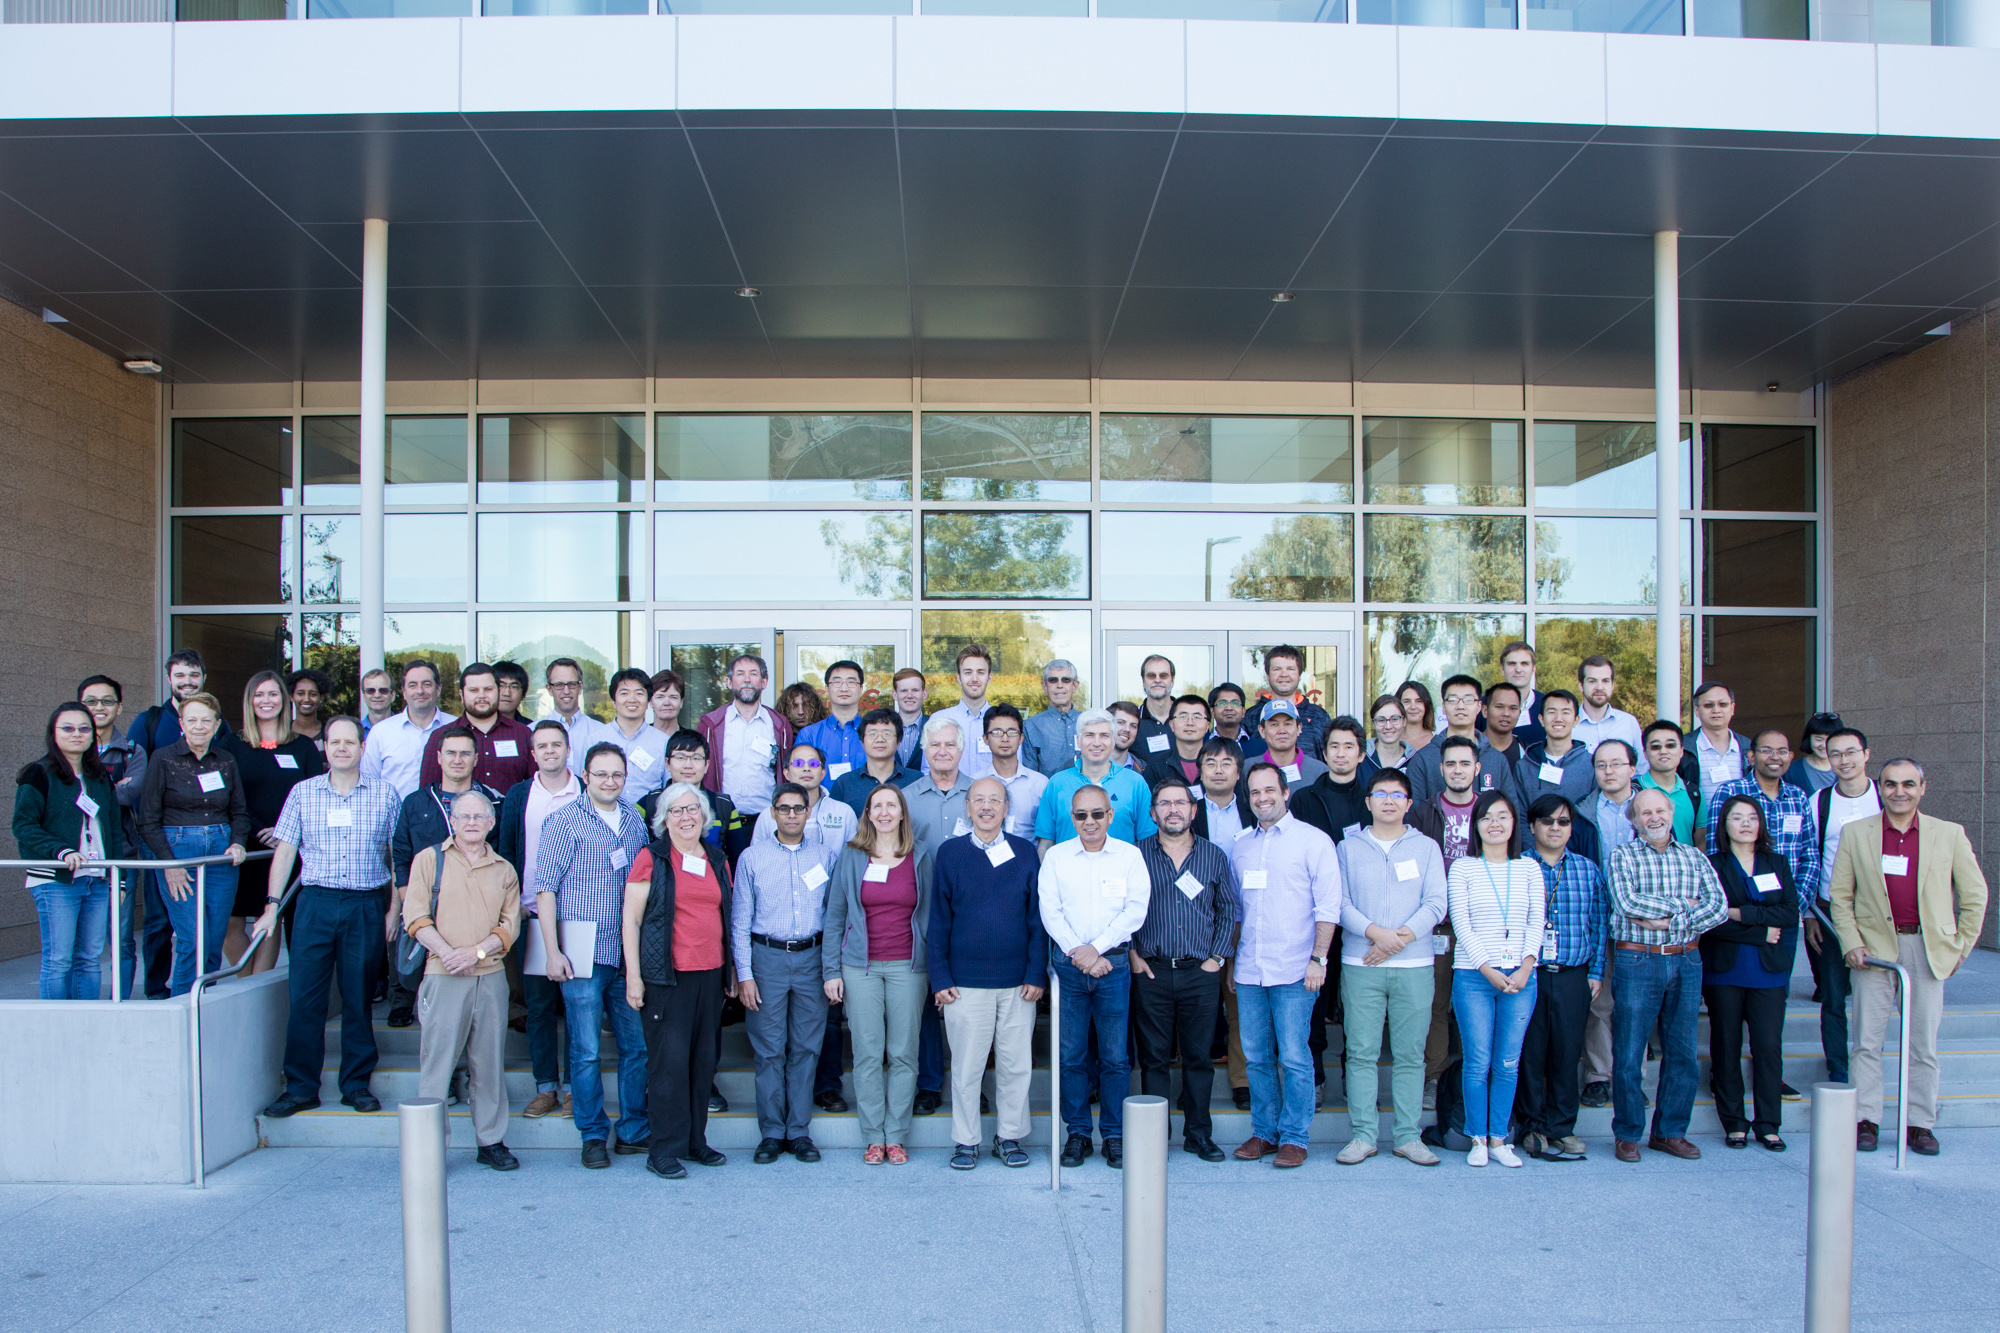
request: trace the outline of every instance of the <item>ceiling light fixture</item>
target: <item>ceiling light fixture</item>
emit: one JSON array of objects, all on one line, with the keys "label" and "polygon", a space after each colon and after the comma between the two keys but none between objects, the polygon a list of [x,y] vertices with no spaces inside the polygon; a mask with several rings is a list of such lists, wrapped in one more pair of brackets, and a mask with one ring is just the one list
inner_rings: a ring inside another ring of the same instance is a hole
[{"label": "ceiling light fixture", "polygon": [[1279,291],[1271,296],[1270,299],[1273,303],[1287,303],[1292,302],[1295,298],[1295,293],[1288,291]]},{"label": "ceiling light fixture", "polygon": [[1777,381],[1771,381],[1766,384],[1767,392],[1776,393],[1780,391],[1780,383]]},{"label": "ceiling light fixture", "polygon": [[750,286],[745,286],[736,289],[735,294],[740,297],[745,298],[754,298],[761,295],[761,289]]},{"label": "ceiling light fixture", "polygon": [[132,373],[146,375],[156,375],[162,373],[162,366],[156,361],[149,359],[126,360],[122,364],[124,369]]}]

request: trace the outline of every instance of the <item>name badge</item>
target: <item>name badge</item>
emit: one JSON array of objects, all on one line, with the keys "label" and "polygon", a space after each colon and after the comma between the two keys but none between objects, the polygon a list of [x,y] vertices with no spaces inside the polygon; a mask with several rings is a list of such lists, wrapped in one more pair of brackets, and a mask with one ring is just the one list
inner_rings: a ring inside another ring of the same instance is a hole
[{"label": "name badge", "polygon": [[1804,815],[1794,813],[1783,816],[1781,823],[1783,833],[1789,835],[1796,835],[1802,832]]},{"label": "name badge", "polygon": [[750,747],[754,753],[767,758],[773,755],[775,748],[775,741],[759,738],[750,741]]},{"label": "name badge", "polygon": [[1773,894],[1780,892],[1781,887],[1778,877],[1775,873],[1764,873],[1753,876],[1753,884],[1758,893]]},{"label": "name badge", "polygon": [[85,792],[80,792],[75,799],[75,805],[83,813],[86,818],[95,819],[99,811],[99,807],[95,800]]},{"label": "name badge", "polygon": [[1881,869],[1885,877],[1896,876],[1906,876],[1909,872],[1909,858],[1905,855],[1894,855],[1884,854],[1881,858]]},{"label": "name badge", "polygon": [[1123,876],[1109,876],[1100,881],[1100,895],[1105,898],[1123,900],[1126,895],[1126,882]]},{"label": "name badge", "polygon": [[829,764],[828,771],[828,780],[836,781],[853,770],[853,766],[849,763],[836,763]]},{"label": "name badge", "polygon": [[1451,937],[1433,933],[1432,940],[1433,955],[1441,957],[1449,955],[1452,950],[1453,941]]},{"label": "name badge", "polygon": [[1267,870],[1260,870],[1245,871],[1242,876],[1242,886],[1246,889],[1263,889],[1267,887],[1268,875]]},{"label": "name badge", "polygon": [[198,774],[198,785],[201,792],[210,793],[222,791],[227,783],[221,772],[213,771]]},{"label": "name badge", "polygon": [[681,869],[683,873],[696,877],[706,877],[708,873],[708,863],[705,856],[682,855],[681,860]]},{"label": "name badge", "polygon": [[1174,883],[1188,900],[1192,900],[1199,896],[1206,886],[1193,876],[1191,871],[1183,871]]},{"label": "name badge", "polygon": [[1733,780],[1733,775],[1727,767],[1711,767],[1706,770],[1711,785]]},{"label": "name badge", "polygon": [[1494,965],[1503,972],[1511,972],[1519,966],[1520,958],[1510,955],[1497,955],[1494,960]]},{"label": "name badge", "polygon": [[1281,766],[1281,771],[1288,780],[1294,782],[1300,780],[1302,774],[1301,765],[1296,762]]},{"label": "name badge", "polygon": [[971,829],[967,822],[961,817],[955,821],[953,836],[963,836],[970,833]]},{"label": "name badge", "polygon": [[1004,839],[986,850],[986,855],[990,865],[996,868],[1014,859],[1014,853],[1011,847]]},{"label": "name badge", "polygon": [[607,854],[611,867],[615,872],[623,870],[631,861],[630,855],[623,847],[613,849]]},{"label": "name badge", "polygon": [[499,758],[518,758],[518,742],[512,739],[500,739],[493,742],[494,755]]},{"label": "name badge", "polygon": [[1397,881],[1410,881],[1418,879],[1421,873],[1419,868],[1413,861],[1395,862],[1394,864]]},{"label": "name badge", "polygon": [[1547,926],[1544,931],[1540,953],[1540,957],[1543,962],[1552,963],[1556,960],[1558,952],[1558,939],[1556,931],[1552,926]]},{"label": "name badge", "polygon": [[1538,774],[1540,781],[1551,784],[1560,784],[1563,777],[1563,770],[1559,765],[1545,761],[1540,767]]},{"label": "name badge", "polygon": [[628,760],[633,767],[640,768],[649,768],[655,763],[655,757],[648,752],[636,749],[628,755]]},{"label": "name badge", "polygon": [[275,763],[280,769],[294,770],[298,769],[297,757],[288,754],[276,753],[272,756]]},{"label": "name badge", "polygon": [[1169,744],[1169,737],[1162,734],[1155,734],[1147,738],[1148,751],[1152,753],[1159,753],[1165,751]]},{"label": "name badge", "polygon": [[808,889],[814,889],[827,882],[829,877],[823,865],[816,863],[802,874],[802,882]]},{"label": "name badge", "polygon": [[976,740],[976,751],[981,754],[990,754],[990,745],[983,735]]},{"label": "name badge", "polygon": [[352,827],[354,823],[354,812],[348,808],[335,808],[328,811],[326,817],[326,823],[328,827]]},{"label": "name badge", "polygon": [[878,883],[887,883],[889,876],[890,868],[887,864],[871,863],[865,869],[863,878],[865,882]]},{"label": "name badge", "polygon": [[1232,841],[1238,839],[1249,834],[1253,831],[1251,827],[1239,825],[1233,837]]}]

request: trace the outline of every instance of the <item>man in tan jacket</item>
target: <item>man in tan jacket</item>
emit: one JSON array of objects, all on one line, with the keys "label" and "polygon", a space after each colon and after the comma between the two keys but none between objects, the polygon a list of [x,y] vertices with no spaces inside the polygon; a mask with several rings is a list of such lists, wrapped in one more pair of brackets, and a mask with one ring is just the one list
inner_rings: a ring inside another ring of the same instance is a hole
[{"label": "man in tan jacket", "polygon": [[1908,1148],[1923,1155],[1937,1155],[1936,1126],[1939,1079],[1936,1039],[1941,1019],[1943,985],[1975,947],[1984,919],[1988,888],[1962,826],[1939,819],[1919,820],[1918,807],[1926,789],[1923,770],[1913,759],[1895,759],[1884,765],[1877,782],[1883,813],[1850,822],[1842,832],[1831,881],[1831,915],[1853,982],[1860,1029],[1850,1067],[1858,1093],[1857,1149],[1876,1150],[1884,1100],[1882,1056],[1890,1015],[1895,1008],[1897,980],[1892,973],[1864,965],[1867,957],[1899,961],[1910,975],[1909,1086],[1900,1091],[1906,1100]]},{"label": "man in tan jacket", "polygon": [[445,1098],[460,1054],[465,1054],[479,1163],[501,1171],[515,1170],[519,1163],[503,1142],[509,1112],[504,1077],[509,991],[504,969],[506,953],[519,933],[520,885],[512,866],[487,844],[496,819],[490,801],[476,789],[459,794],[451,806],[452,841],[417,851],[402,906],[405,929],[431,953],[416,1006],[421,1024],[419,1096]]}]

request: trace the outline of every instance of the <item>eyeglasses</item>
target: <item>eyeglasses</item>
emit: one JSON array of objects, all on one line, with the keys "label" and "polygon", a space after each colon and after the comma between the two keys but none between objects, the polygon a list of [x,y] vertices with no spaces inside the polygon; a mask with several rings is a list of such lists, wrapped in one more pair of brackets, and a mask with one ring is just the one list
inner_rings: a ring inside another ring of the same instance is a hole
[{"label": "eyeglasses", "polygon": [[573,682],[550,682],[547,687],[552,691],[573,691],[581,688],[581,681]]},{"label": "eyeglasses", "polygon": [[1022,734],[1020,729],[1012,727],[996,727],[988,730],[986,734],[989,739],[996,738],[1019,738]]},{"label": "eyeglasses", "polygon": [[1754,753],[1761,756],[1776,756],[1792,753],[1788,744],[1774,747],[1762,746],[1755,748]]},{"label": "eyeglasses", "polygon": [[379,687],[365,687],[360,691],[365,697],[386,697],[393,694],[393,687],[383,686]]},{"label": "eyeglasses", "polygon": [[494,818],[490,814],[481,812],[453,813],[452,822],[472,824],[489,822]]},{"label": "eyeglasses", "polygon": [[1572,826],[1573,821],[1567,817],[1546,817],[1534,821],[1538,824],[1550,827],[1567,828]]},{"label": "eyeglasses", "polygon": [[1044,684],[1075,684],[1077,678],[1073,676],[1044,676]]},{"label": "eyeglasses", "polygon": [[1094,822],[1108,819],[1110,815],[1109,810],[1081,810],[1073,812],[1073,821],[1078,822]]},{"label": "eyeglasses", "polygon": [[1405,721],[1404,715],[1400,712],[1388,713],[1375,716],[1372,720],[1377,726]]},{"label": "eyeglasses", "polygon": [[789,766],[793,768],[806,769],[818,769],[823,767],[822,761],[818,759],[792,759]]},{"label": "eyeglasses", "polygon": [[1399,802],[1412,799],[1409,794],[1394,790],[1380,790],[1368,793],[1367,799],[1382,799]]},{"label": "eyeglasses", "polygon": [[608,771],[604,770],[589,770],[585,776],[594,781],[603,781],[614,777],[623,778],[625,775],[623,770]]},{"label": "eyeglasses", "polygon": [[1829,749],[1826,754],[1829,759],[1858,757],[1865,752],[1860,746],[1847,746],[1837,750]]},{"label": "eyeglasses", "polygon": [[773,812],[788,814],[803,814],[807,810],[804,805],[792,803],[771,806]]},{"label": "eyeglasses", "polygon": [[1184,798],[1165,798],[1155,801],[1155,808],[1162,809],[1187,809],[1192,808],[1192,802]]},{"label": "eyeglasses", "polygon": [[1808,726],[1832,727],[1838,729],[1844,725],[1839,714],[1828,712],[1821,712],[1811,716],[1808,721]]},{"label": "eyeglasses", "polygon": [[56,733],[61,735],[82,736],[89,736],[94,734],[95,728],[89,725],[59,724],[55,729]]},{"label": "eyeglasses", "polygon": [[109,708],[117,706],[120,701],[113,697],[106,697],[92,696],[81,699],[79,703],[88,708]]},{"label": "eyeglasses", "polygon": [[680,805],[668,808],[667,814],[671,817],[677,818],[688,817],[699,817],[701,813],[699,805]]}]

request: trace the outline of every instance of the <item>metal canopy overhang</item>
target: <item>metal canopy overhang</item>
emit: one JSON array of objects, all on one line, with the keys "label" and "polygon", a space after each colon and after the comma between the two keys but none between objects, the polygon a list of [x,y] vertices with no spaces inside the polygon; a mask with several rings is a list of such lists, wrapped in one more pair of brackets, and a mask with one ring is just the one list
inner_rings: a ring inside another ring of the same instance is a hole
[{"label": "metal canopy overhang", "polygon": [[1680,230],[1685,382],[1705,389],[1804,389],[1919,341],[1928,330],[2000,297],[2000,146],[1989,141],[1426,121],[1133,114],[669,111],[665,112],[0,122],[0,283],[114,356],[157,358],[178,381],[355,380],[359,370],[361,218],[377,208],[391,220],[389,370],[391,379],[846,376],[1355,381],[1650,386],[1652,231]]}]

